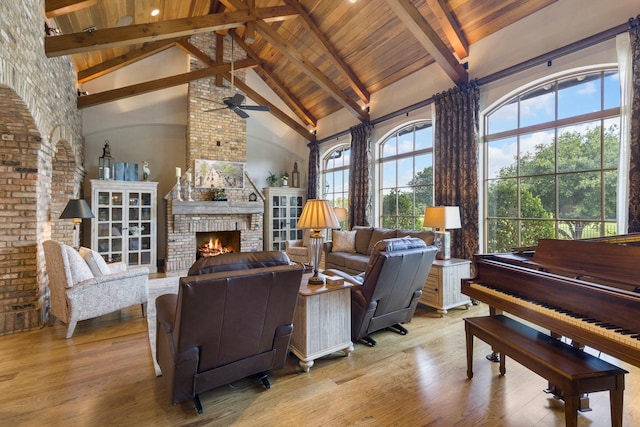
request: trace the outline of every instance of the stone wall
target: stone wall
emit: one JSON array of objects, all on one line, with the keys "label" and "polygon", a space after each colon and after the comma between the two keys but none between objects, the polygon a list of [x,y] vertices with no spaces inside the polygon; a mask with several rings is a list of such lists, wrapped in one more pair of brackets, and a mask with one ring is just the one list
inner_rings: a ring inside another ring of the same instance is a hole
[{"label": "stone wall", "polygon": [[[0,239],[0,335],[39,327],[47,320],[48,282],[41,243],[53,235],[70,240],[69,225],[58,219],[59,209],[69,198],[78,197],[84,173],[81,119],[76,106],[76,83],[75,72],[69,58],[47,58],[44,54],[44,17],[43,2],[39,0],[0,1]],[[53,175],[68,184],[51,186]]]}]

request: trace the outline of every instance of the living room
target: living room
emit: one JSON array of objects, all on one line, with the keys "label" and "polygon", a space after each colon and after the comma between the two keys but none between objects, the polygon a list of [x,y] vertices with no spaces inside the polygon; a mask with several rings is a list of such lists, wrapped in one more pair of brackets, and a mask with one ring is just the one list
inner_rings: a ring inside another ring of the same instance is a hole
[{"label": "living room", "polygon": [[[235,196],[242,201],[266,187],[269,173],[291,172],[295,162],[301,172],[300,188],[308,187],[309,139],[266,111],[249,111],[250,119],[240,120],[231,112],[220,115],[202,111],[212,107],[198,97],[207,89],[206,99],[219,100],[236,92],[227,80],[222,89],[207,80],[206,89],[190,89],[187,84],[80,109],[78,91],[91,95],[119,87],[187,72],[196,64],[183,49],[172,48],[80,85],[69,56],[47,58],[43,52],[44,9],[42,1],[30,0],[20,5],[6,3],[0,6],[3,18],[0,24],[0,90],[3,95],[0,117],[1,148],[6,185],[19,185],[6,195],[4,246],[18,264],[7,263],[7,276],[1,283],[7,294],[20,295],[22,282],[30,282],[27,292],[32,299],[7,305],[3,315],[2,341],[43,326],[48,295],[41,242],[53,238],[75,245],[73,223],[57,218],[69,197],[89,197],[90,180],[98,177],[98,160],[108,139],[115,160],[150,165],[150,180],[158,183],[158,250],[156,264],[161,270],[166,262],[167,235],[164,204],[175,197],[176,168],[196,174],[194,160],[205,158],[245,163],[246,174],[257,188],[248,183]],[[480,111],[484,114],[517,90],[553,75],[618,63],[615,37],[554,56],[550,53],[621,25],[640,12],[632,1],[610,4],[600,1],[559,0],[471,44],[467,61],[469,80],[486,78],[520,64],[529,65],[480,86]],[[368,112],[374,124],[371,137],[374,160],[381,143],[395,131],[413,123],[432,122],[435,112],[431,97],[456,86],[438,63],[427,64],[391,85],[372,92]],[[349,144],[349,129],[361,121],[343,108],[318,120],[313,139],[319,142],[319,159],[323,159],[335,149]],[[283,110],[290,111],[254,70],[235,70],[233,76]],[[376,167],[372,167],[373,179],[371,221],[378,226],[382,215],[376,186]],[[104,320],[115,335],[124,332],[113,317]],[[240,61],[242,49],[225,38],[225,50],[235,49]],[[627,402],[633,401],[637,388],[632,384],[627,388]],[[630,422],[639,416],[626,405],[625,420]],[[203,152],[191,147],[205,138],[209,144]],[[140,320],[138,310],[122,312],[124,317]],[[194,132],[203,121],[210,127],[198,136]],[[232,158],[220,159],[215,152],[232,151]],[[426,319],[445,327],[448,319]],[[487,246],[481,233],[478,248],[482,252]],[[244,153],[237,152],[236,142],[244,142]],[[351,358],[370,349],[358,347]],[[196,190],[196,197],[204,197],[205,189]],[[140,339],[143,324],[133,334]],[[136,347],[140,358],[146,347]],[[378,358],[371,353],[363,361]],[[464,346],[458,338],[457,352]],[[637,370],[627,377],[632,382]],[[473,409],[462,405],[461,412]],[[127,339],[117,339],[124,347]],[[54,347],[70,345],[62,341]],[[90,333],[105,329],[99,326]]]}]

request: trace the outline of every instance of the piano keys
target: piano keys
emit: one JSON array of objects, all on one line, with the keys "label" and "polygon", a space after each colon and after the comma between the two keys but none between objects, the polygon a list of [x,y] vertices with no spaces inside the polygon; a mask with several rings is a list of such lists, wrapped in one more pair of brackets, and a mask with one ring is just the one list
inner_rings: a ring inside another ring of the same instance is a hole
[{"label": "piano keys", "polygon": [[534,252],[524,253],[474,255],[475,277],[462,281],[462,293],[489,305],[492,314],[507,312],[561,335],[634,365],[640,368],[640,247],[590,241],[576,241],[541,239]]}]

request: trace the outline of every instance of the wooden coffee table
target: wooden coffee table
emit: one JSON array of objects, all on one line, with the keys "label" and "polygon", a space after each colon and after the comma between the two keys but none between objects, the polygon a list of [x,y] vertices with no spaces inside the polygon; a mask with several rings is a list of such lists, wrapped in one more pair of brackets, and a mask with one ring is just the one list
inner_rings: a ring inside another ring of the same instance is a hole
[{"label": "wooden coffee table", "polygon": [[347,357],[354,349],[351,339],[351,305],[350,290],[352,284],[345,282],[342,286],[308,285],[310,273],[303,275],[294,316],[294,327],[290,345],[290,349],[299,360],[300,367],[307,373],[314,364],[314,360],[338,351],[343,351]]}]

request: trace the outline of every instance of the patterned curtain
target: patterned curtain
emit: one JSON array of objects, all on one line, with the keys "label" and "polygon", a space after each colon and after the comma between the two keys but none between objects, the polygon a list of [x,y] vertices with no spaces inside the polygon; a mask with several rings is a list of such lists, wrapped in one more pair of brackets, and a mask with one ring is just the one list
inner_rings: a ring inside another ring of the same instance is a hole
[{"label": "patterned curtain", "polygon": [[451,230],[451,255],[458,258],[471,259],[473,254],[477,253],[479,245],[478,192],[478,146],[479,124],[479,90],[476,80],[459,88],[457,87],[433,96],[436,116],[435,128],[434,161],[436,173],[434,180],[434,204],[442,206],[459,206],[462,230]]},{"label": "patterned curtain", "polygon": [[308,175],[308,180],[307,199],[315,199],[318,197],[317,192],[319,181],[319,147],[317,142],[313,140],[308,146],[310,150],[309,158]]},{"label": "patterned curtain", "polygon": [[350,128],[351,138],[351,157],[349,175],[349,200],[348,219],[349,229],[356,225],[370,225],[371,207],[371,197],[370,190],[371,186],[369,170],[371,166],[370,162],[371,158],[371,135],[373,126],[368,123],[363,123]]},{"label": "patterned curtain", "polygon": [[640,232],[640,14],[637,18],[629,20],[629,33],[631,45],[633,69],[631,78],[632,80],[633,92],[631,104],[630,139],[629,191],[629,210],[628,233]]}]

